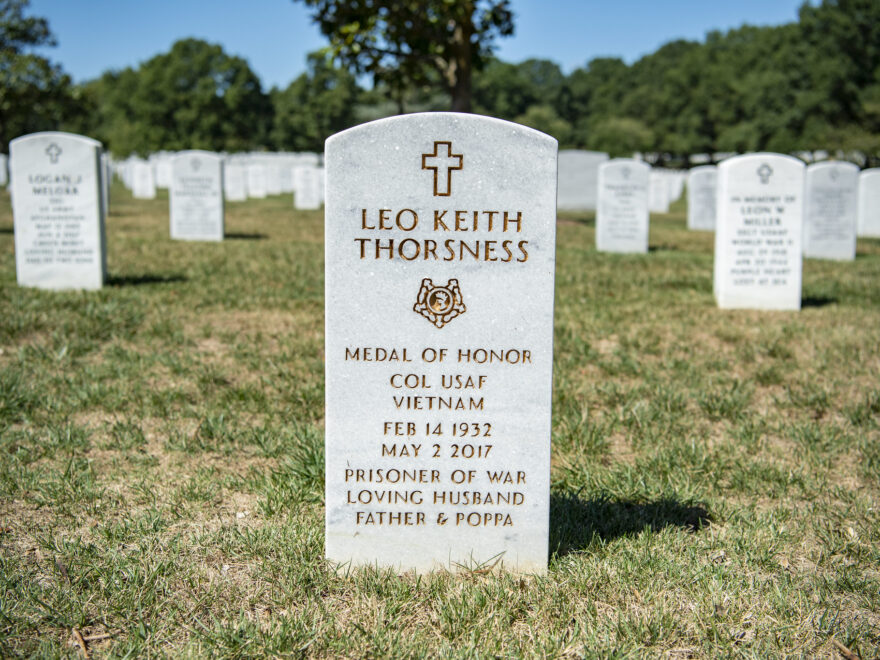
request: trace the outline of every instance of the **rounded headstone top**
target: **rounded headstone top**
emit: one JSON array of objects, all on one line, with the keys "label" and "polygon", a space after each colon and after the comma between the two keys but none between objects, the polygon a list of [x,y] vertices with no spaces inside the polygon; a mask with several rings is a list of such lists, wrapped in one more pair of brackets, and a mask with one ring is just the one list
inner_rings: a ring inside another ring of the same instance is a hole
[{"label": "rounded headstone top", "polygon": [[10,145],[17,144],[29,141],[50,139],[59,140],[74,140],[102,148],[102,143],[94,139],[89,137],[62,131],[44,131],[21,136],[10,141]]},{"label": "rounded headstone top", "polygon": [[444,112],[424,112],[393,116],[376,120],[355,126],[330,136],[325,142],[325,150],[335,143],[357,135],[383,130],[390,125],[395,127],[424,125],[435,129],[440,124],[446,124],[450,130],[458,128],[465,129],[469,127],[492,126],[518,132],[536,139],[557,142],[556,138],[535,129],[509,121],[487,116],[468,113]]}]

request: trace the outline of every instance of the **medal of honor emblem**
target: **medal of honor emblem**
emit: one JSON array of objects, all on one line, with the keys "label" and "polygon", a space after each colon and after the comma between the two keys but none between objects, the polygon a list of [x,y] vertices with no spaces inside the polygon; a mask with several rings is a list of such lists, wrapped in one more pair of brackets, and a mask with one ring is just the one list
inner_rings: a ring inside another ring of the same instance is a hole
[{"label": "medal of honor emblem", "polygon": [[435,286],[430,278],[424,278],[422,282],[413,310],[428,320],[438,328],[442,328],[453,319],[466,311],[457,279],[452,279],[444,286]]}]

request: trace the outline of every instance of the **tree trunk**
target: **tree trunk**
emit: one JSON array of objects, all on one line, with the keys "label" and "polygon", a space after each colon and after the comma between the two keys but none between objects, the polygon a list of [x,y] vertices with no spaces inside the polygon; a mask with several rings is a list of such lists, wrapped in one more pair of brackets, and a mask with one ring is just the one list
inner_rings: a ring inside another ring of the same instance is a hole
[{"label": "tree trunk", "polygon": [[470,113],[472,109],[471,101],[472,95],[472,50],[471,39],[473,32],[472,17],[473,11],[467,14],[467,24],[458,23],[455,27],[451,47],[451,57],[447,67],[446,77],[451,96],[451,111],[456,112]]}]

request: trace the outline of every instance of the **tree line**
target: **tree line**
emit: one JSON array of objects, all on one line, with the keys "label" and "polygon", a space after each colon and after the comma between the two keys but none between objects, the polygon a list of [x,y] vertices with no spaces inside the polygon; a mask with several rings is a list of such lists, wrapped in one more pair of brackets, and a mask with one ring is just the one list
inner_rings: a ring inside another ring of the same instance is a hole
[{"label": "tree line", "polygon": [[[322,151],[325,137],[359,123],[403,112],[469,107],[472,111],[522,123],[554,135],[563,148],[589,148],[624,156],[634,151],[655,152],[686,159],[688,154],[721,152],[825,150],[860,151],[876,163],[880,154],[880,4],[873,0],[825,0],[818,5],[803,4],[797,22],[771,27],[744,26],[727,32],[712,31],[701,41],[674,40],[629,65],[620,58],[597,58],[566,75],[555,62],[539,58],[511,64],[491,56],[494,40],[512,33],[514,18],[507,1],[470,3],[472,14],[443,19],[443,2],[437,2],[430,29],[455,29],[471,19],[471,33],[483,46],[473,49],[465,89],[440,66],[418,67],[404,60],[363,60],[364,46],[345,51],[338,44],[353,43],[350,15],[328,24],[332,0],[301,0],[317,8],[331,47],[308,56],[307,69],[285,88],[266,89],[246,61],[202,40],[184,39],[139,66],[106,72],[98,79],[75,85],[61,67],[33,51],[54,42],[46,19],[27,16],[27,0],[0,0],[0,138],[4,152],[10,139],[35,130],[68,130],[98,138],[116,155],[191,148],[230,151],[269,149]],[[444,61],[427,33],[414,36],[408,55],[422,44],[433,63]],[[371,27],[357,23],[362,44],[389,43],[390,36],[366,33]],[[401,28],[382,26],[398,39]],[[364,85],[364,73],[373,73],[372,85]],[[334,30],[348,37],[334,42]]]}]

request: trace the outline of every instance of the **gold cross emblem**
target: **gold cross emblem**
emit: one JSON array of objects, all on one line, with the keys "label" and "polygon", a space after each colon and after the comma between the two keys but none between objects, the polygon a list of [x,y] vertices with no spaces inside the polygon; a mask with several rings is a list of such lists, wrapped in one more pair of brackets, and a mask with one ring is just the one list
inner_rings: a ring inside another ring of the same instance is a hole
[{"label": "gold cross emblem", "polygon": [[[451,196],[451,185],[452,171],[463,169],[463,155],[452,153],[451,141],[433,141],[433,153],[422,154],[422,170],[433,170],[433,196]],[[440,146],[445,146],[445,153],[440,153]]]}]

